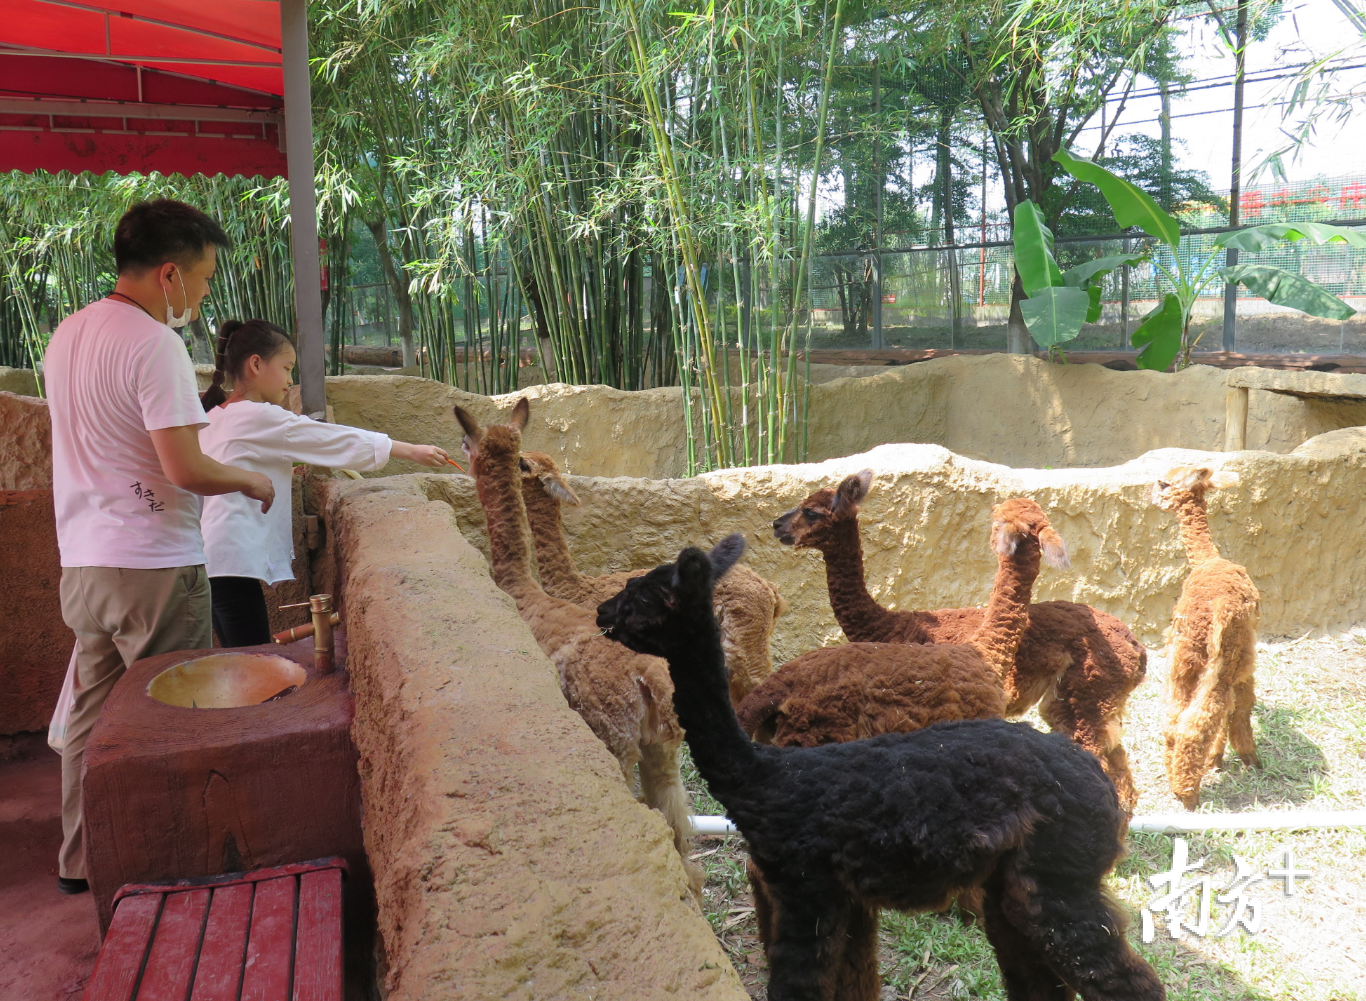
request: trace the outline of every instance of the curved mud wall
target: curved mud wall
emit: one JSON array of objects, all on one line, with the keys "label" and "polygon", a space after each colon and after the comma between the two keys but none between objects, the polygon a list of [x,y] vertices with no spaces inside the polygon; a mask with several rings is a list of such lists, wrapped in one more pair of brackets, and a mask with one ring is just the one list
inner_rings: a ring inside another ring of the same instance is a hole
[{"label": "curved mud wall", "polygon": [[[939,444],[961,455],[1020,468],[1097,467],[1124,463],[1156,448],[1221,449],[1225,425],[1226,371],[1199,365],[1178,373],[1115,372],[1098,365],[1057,365],[1026,355],[955,356],[885,369],[875,376],[827,381],[810,387],[810,461],[857,454],[888,442]],[[587,475],[668,478],[686,474],[681,392],[676,388],[630,393],[603,387],[551,385],[521,391],[532,399],[534,418],[525,435],[526,447],[556,455],[568,471]],[[328,400],[338,421],[385,432],[399,439],[459,449],[461,434],[450,409],[458,402],[484,423],[510,408],[516,396],[485,398],[426,380],[393,376],[329,378]],[[1246,447],[1285,454],[1317,434],[1366,424],[1366,402],[1311,401],[1258,390],[1250,395]],[[391,462],[375,476],[418,471],[411,463]]]},{"label": "curved mud wall", "polygon": [[348,665],[357,706],[353,737],[360,752],[366,848],[375,876],[389,1000],[575,997],[628,1001],[743,1001],[748,996],[707,923],[691,901],[683,869],[662,816],[634,801],[614,760],[563,698],[554,667],[541,653],[510,598],[493,585],[486,562],[461,536],[449,505],[426,501],[417,478],[326,484],[323,500],[348,631]]},{"label": "curved mud wall", "polygon": [[[937,446],[891,445],[821,464],[728,470],[682,480],[570,477],[583,507],[565,509],[566,532],[581,569],[589,574],[652,566],[673,559],[684,545],[713,542],[732,530],[744,532],[750,544],[747,561],[776,584],[792,608],[777,624],[773,641],[776,664],[817,646],[843,640],[829,606],[823,560],[817,552],[795,552],[773,539],[770,522],[814,490],[868,466],[876,473],[861,519],[868,587],[888,608],[927,609],[985,604],[997,562],[988,545],[990,508],[1008,496],[1027,495],[1039,501],[1068,544],[1072,566],[1067,572],[1045,568],[1035,588],[1035,600],[1076,600],[1118,615],[1148,644],[1160,644],[1188,567],[1174,517],[1147,502],[1149,485],[1173,466],[1198,463],[1239,471],[1240,486],[1211,494],[1210,519],[1215,540],[1227,557],[1247,566],[1262,595],[1262,635],[1298,635],[1308,630],[1343,628],[1366,622],[1366,549],[1359,542],[1366,499],[1366,432],[1365,428],[1338,431],[1314,439],[1286,456],[1265,452],[1213,453],[1163,448],[1119,467],[1096,470],[1021,470],[965,459]],[[463,533],[486,550],[485,521],[469,477],[427,474],[403,478],[452,505]]]}]

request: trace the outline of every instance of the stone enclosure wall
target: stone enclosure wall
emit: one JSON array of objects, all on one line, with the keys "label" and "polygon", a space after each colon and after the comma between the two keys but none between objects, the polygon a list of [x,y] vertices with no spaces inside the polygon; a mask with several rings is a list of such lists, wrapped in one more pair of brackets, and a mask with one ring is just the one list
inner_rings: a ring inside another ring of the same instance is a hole
[{"label": "stone enclosure wall", "polygon": [[[1100,467],[1121,464],[1157,448],[1220,449],[1223,444],[1227,371],[1199,365],[1178,373],[1115,372],[1096,365],[1057,365],[1027,355],[957,356],[884,369],[877,375],[815,383],[811,386],[809,462],[857,454],[887,443],[939,444],[963,456],[1020,468]],[[681,392],[677,388],[630,393],[607,388],[555,385],[525,388],[536,416],[525,436],[526,447],[559,456],[568,473],[662,479],[687,475]],[[457,451],[462,437],[450,407],[458,403],[484,422],[511,406],[510,398],[476,396],[432,381],[395,376],[343,376],[328,379],[328,399],[339,422],[386,432],[401,440],[432,443]],[[1316,434],[1366,424],[1366,402],[1334,402],[1255,392],[1250,400],[1246,448],[1286,454]],[[394,461],[373,476],[419,471],[416,465]]]}]

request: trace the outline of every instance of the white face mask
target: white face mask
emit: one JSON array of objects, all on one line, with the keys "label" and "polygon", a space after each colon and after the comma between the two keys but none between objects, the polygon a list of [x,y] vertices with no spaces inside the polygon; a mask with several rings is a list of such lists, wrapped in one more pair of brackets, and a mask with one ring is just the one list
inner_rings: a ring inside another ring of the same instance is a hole
[{"label": "white face mask", "polygon": [[166,301],[166,325],[174,329],[182,328],[190,322],[192,312],[188,304],[188,297],[179,271],[177,268],[177,277],[180,282],[185,302],[184,312],[179,315],[175,314],[170,304],[166,288],[163,286],[163,294]]}]

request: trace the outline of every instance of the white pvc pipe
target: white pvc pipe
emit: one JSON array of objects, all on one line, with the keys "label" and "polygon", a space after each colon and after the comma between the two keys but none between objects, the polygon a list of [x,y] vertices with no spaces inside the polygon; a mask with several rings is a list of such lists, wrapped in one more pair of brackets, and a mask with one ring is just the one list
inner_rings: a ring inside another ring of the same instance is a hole
[{"label": "white pvc pipe", "polygon": [[[1307,811],[1303,812],[1252,812],[1246,813],[1141,815],[1132,817],[1128,829],[1134,833],[1183,834],[1225,830],[1300,830],[1305,829],[1366,827],[1366,811]],[[725,816],[695,816],[690,818],[697,834],[737,834],[737,829]]]},{"label": "white pvc pipe", "polygon": [[1137,833],[1179,834],[1226,830],[1294,830],[1324,828],[1366,827],[1366,811],[1304,811],[1300,812],[1263,812],[1204,814],[1187,813],[1162,815],[1136,816],[1130,820],[1129,830]]}]

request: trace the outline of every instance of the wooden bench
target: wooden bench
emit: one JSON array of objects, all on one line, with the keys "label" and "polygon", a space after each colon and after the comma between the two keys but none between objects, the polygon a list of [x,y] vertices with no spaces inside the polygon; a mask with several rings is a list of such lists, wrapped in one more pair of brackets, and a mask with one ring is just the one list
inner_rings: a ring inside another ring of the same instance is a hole
[{"label": "wooden bench", "polygon": [[116,893],[114,916],[82,999],[91,1001],[342,1001],[342,878],[347,864],[340,857],[240,873],[157,884],[127,884]]}]

